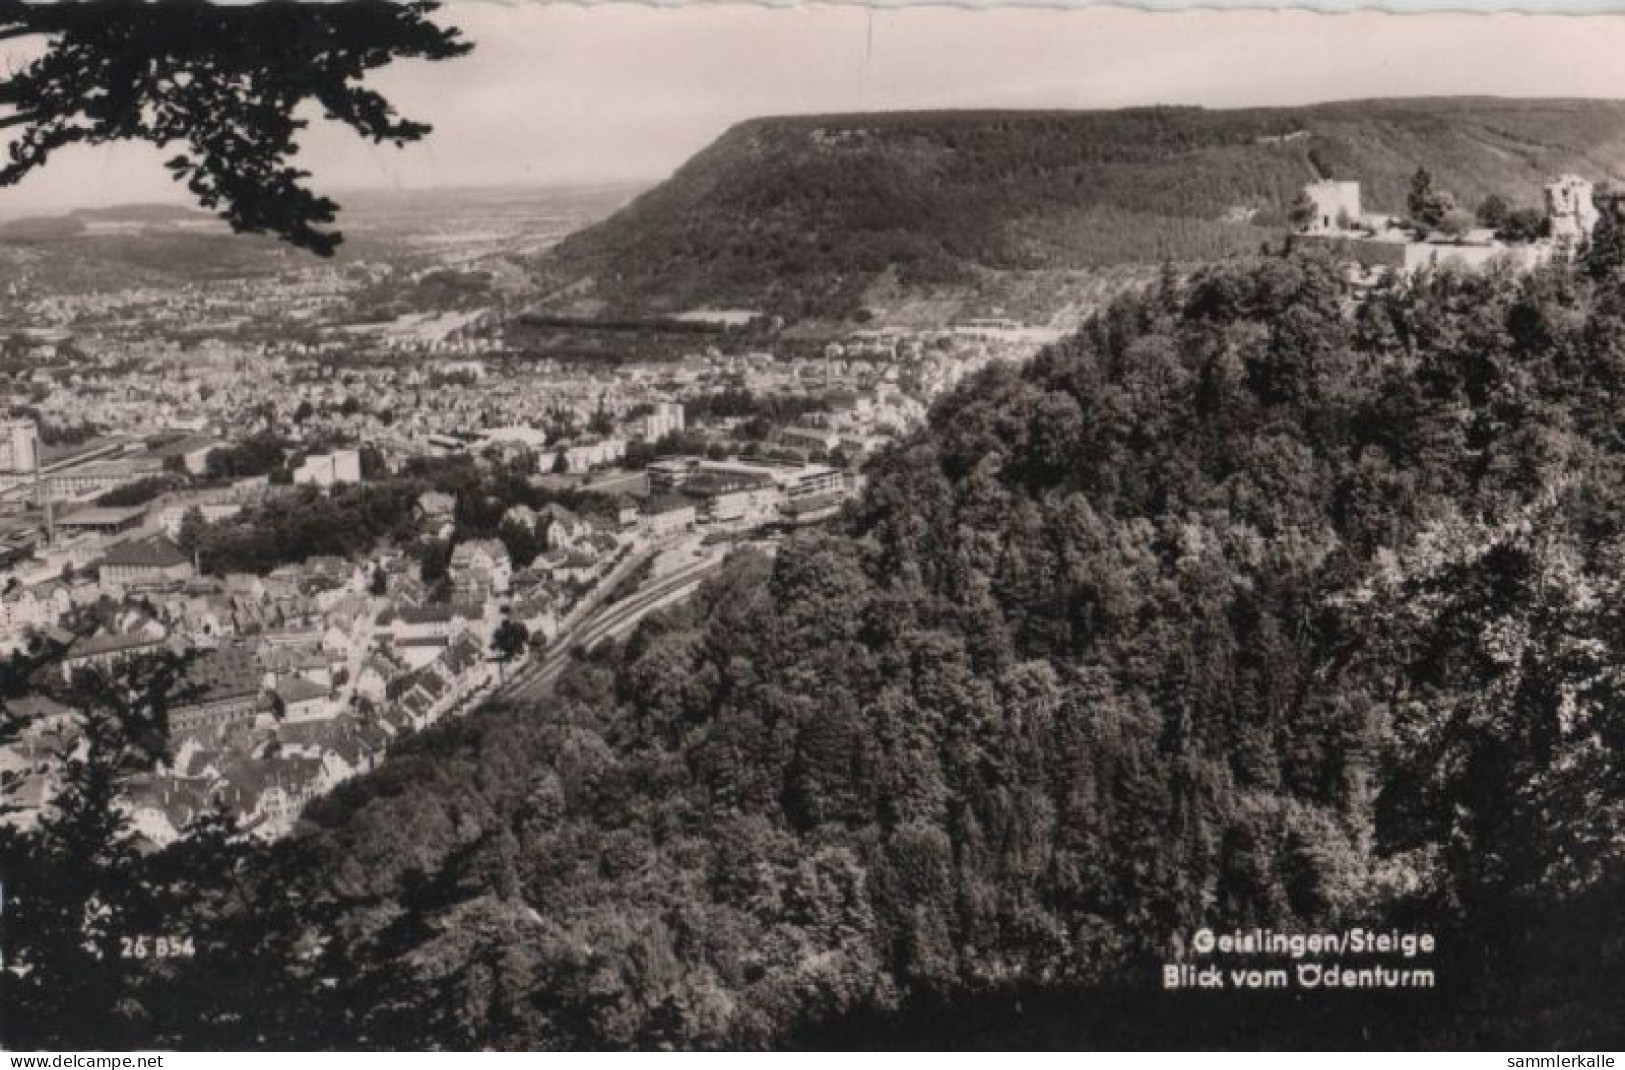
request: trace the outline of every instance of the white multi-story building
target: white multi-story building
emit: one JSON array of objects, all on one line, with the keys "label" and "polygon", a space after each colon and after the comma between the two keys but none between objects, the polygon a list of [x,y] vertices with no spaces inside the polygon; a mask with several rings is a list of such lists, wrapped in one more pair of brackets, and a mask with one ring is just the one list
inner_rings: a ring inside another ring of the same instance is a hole
[{"label": "white multi-story building", "polygon": [[458,599],[466,601],[482,601],[487,598],[507,593],[511,585],[512,569],[509,555],[502,541],[492,539],[478,539],[458,543],[451,556],[447,571],[453,581]]},{"label": "white multi-story building", "polygon": [[833,513],[845,497],[845,479],[839,470],[823,465],[806,465],[788,472],[782,482],[784,494],[783,510],[787,518],[797,522],[814,520]]},{"label": "white multi-story building", "polygon": [[686,430],[685,412],[682,404],[674,402],[662,402],[656,404],[651,412],[632,422],[628,429],[634,437],[647,442],[657,442],[672,434]]},{"label": "white multi-story building", "polygon": [[361,483],[360,455],[358,450],[341,450],[330,454],[309,456],[293,473],[293,483],[298,484],[310,484],[326,488],[345,483]]},{"label": "white multi-story building", "polygon": [[588,472],[595,468],[615,463],[625,456],[627,443],[624,438],[609,438],[598,441],[570,446],[558,451],[540,454],[538,458],[538,470],[544,473],[555,472],[559,457],[563,455],[565,471],[573,474]]},{"label": "white multi-story building", "polygon": [[0,472],[27,473],[36,471],[39,465],[38,430],[36,423],[30,419],[13,419],[0,422]]}]

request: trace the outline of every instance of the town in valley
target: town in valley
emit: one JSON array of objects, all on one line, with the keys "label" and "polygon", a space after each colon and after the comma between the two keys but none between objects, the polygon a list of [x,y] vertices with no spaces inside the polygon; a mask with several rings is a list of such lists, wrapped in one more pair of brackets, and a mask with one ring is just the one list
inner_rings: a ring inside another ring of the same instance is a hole
[{"label": "town in valley", "polygon": [[[29,657],[53,657],[65,684],[84,669],[106,678],[146,655],[176,655],[186,667],[167,714],[168,757],[124,784],[120,804],[150,850],[175,842],[196,819],[222,807],[262,839],[291,832],[305,803],[377,764],[397,741],[494,698],[532,696],[546,687],[568,661],[693,591],[738,546],[771,553],[784,532],[829,520],[862,487],[862,462],[920,424],[933,397],[991,361],[1023,359],[1061,330],[993,315],[958,318],[931,329],[864,328],[821,339],[794,338],[757,310],[691,308],[653,332],[610,335],[613,359],[584,358],[549,342],[547,322],[527,313],[525,280],[514,264],[627,196],[614,189],[524,196],[472,194],[430,219],[386,200],[374,216],[359,211],[357,252],[330,263],[258,249],[239,266],[230,235],[200,212],[135,207],[0,225],[0,249],[14,268],[0,293],[0,646],[18,667]],[[11,703],[26,726],[0,756],[14,823],[28,828],[48,809],[79,743],[77,711],[44,690]],[[189,266],[224,248],[224,262],[175,278],[136,255],[169,242],[186,249]],[[107,268],[109,247],[136,260],[122,273]]]},{"label": "town in valley", "polygon": [[[168,717],[168,757],[124,784],[121,802],[143,842],[160,849],[220,807],[260,838],[287,835],[307,801],[376,766],[395,742],[492,699],[538,696],[570,661],[693,591],[738,546],[771,553],[785,532],[828,520],[862,489],[864,461],[921,424],[933,398],[992,361],[1020,361],[1077,324],[1076,306],[1031,323],[995,314],[806,334],[757,309],[693,308],[629,325],[536,314],[521,263],[629,196],[614,188],[544,194],[474,193],[430,218],[388,198],[360,214],[361,251],[332,262],[263,255],[246,269],[229,255],[180,281],[137,264],[124,277],[106,269],[106,250],[184,242],[194,257],[234,241],[203,214],[181,209],[106,210],[0,225],[16,273],[0,295],[0,390],[9,391],[0,432],[0,640],[8,657],[52,656],[65,682],[83,668],[108,674],[143,655],[175,654],[187,665]],[[1591,183],[1570,174],[1553,180],[1538,211],[1490,205],[1475,219],[1421,187],[1410,219],[1363,211],[1358,181],[1308,182],[1292,211],[1289,244],[1334,255],[1367,286],[1387,274],[1505,264],[1519,271],[1574,249],[1598,221]],[[13,804],[6,819],[27,828],[48,808],[79,742],[76,710],[43,692],[13,703],[26,727],[0,756]],[[1124,272],[1122,286],[1149,285],[1155,270]]]}]

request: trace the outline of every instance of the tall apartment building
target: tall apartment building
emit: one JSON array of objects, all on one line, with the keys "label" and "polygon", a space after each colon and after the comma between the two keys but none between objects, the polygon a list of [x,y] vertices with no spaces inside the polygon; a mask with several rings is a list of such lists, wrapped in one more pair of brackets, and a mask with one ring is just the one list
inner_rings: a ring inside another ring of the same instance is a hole
[{"label": "tall apartment building", "polygon": [[35,421],[28,419],[8,419],[0,422],[0,472],[13,473],[27,473],[36,471],[39,464],[39,448],[38,429]]}]

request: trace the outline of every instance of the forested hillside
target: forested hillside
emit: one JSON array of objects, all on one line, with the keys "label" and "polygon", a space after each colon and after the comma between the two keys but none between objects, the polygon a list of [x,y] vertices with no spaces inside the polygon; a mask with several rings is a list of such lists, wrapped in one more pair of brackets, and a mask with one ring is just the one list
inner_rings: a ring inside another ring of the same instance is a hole
[{"label": "forested hillside", "polygon": [[1402,211],[1408,181],[1419,165],[1470,208],[1491,194],[1538,207],[1542,182],[1570,171],[1597,181],[1625,178],[1625,106],[1614,102],[1469,98],[1363,101],[1299,108],[1211,111],[1190,107],[1098,112],[983,112],[821,116],[754,120],[735,127],[660,185],[608,220],[574,235],[539,267],[548,307],[654,311],[733,304],[797,316],[849,314],[878,277],[888,272],[917,288],[985,284],[984,271],[1074,269],[1160,261],[1204,261],[1257,251],[1262,241],[1279,238],[1289,206],[1303,183],[1317,177],[1360,179],[1377,210]]},{"label": "forested hillside", "polygon": [[[1529,277],[1430,275],[1354,302],[1333,264],[1297,258],[1235,263],[1124,301],[1025,368],[994,367],[938,405],[928,431],[882,458],[842,529],[792,540],[773,561],[743,555],[691,603],[647,624],[623,647],[574,668],[550,702],[488,711],[432,731],[307,812],[308,833],[262,857],[210,836],[145,861],[119,860],[120,889],[146,889],[140,909],[196,936],[196,958],[149,965],[79,960],[62,994],[49,970],[7,980],[15,1042],[91,1046],[84,1023],[106,1021],[115,1045],[565,1047],[897,1044],[1613,1046],[1625,1041],[1621,943],[1625,616],[1625,275],[1599,257],[1594,278],[1565,264]],[[1159,975],[1199,925],[1296,931],[1392,924],[1437,935],[1435,992],[1165,993]],[[68,829],[20,871],[78,889],[87,853]]]}]

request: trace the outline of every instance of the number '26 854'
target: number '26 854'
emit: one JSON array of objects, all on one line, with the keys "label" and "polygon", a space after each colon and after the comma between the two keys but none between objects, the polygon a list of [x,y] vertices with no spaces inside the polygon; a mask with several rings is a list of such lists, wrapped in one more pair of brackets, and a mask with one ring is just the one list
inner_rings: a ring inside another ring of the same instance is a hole
[{"label": "number '26 854'", "polygon": [[144,935],[120,936],[120,953],[122,958],[139,960],[151,958],[163,959],[174,958],[190,958],[196,953],[192,936],[173,937],[161,935],[153,936]]}]

